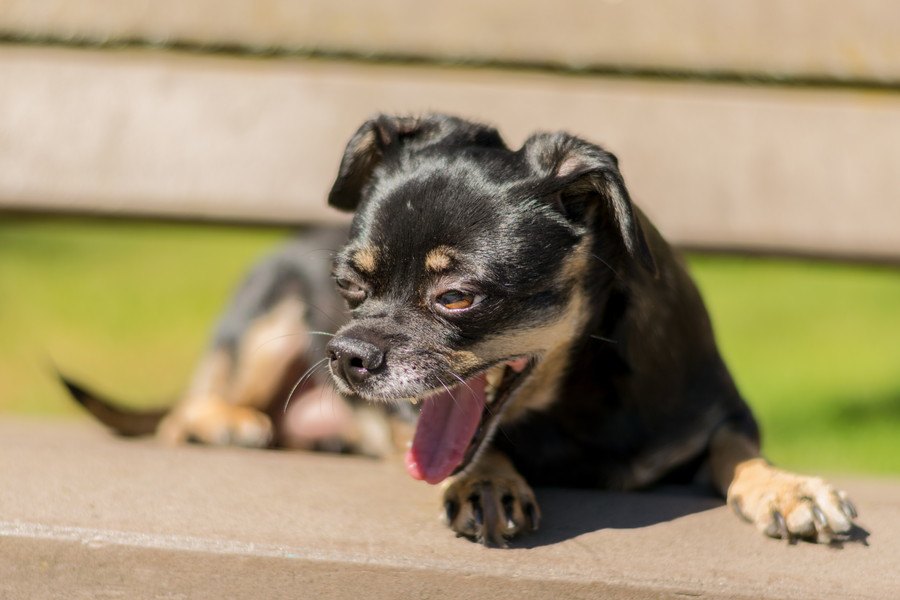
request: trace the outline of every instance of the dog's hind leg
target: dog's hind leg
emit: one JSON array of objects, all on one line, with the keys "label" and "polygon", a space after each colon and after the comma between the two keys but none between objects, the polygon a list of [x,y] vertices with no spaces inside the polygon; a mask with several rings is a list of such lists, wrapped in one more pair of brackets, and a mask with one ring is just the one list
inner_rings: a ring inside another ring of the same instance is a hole
[{"label": "dog's hind leg", "polygon": [[162,421],[157,430],[157,438],[169,444],[193,442],[215,445],[239,445],[251,447],[265,447],[273,441],[273,428],[269,417],[254,407],[231,403],[232,379],[234,375],[234,359],[223,349],[215,349],[203,358],[195,374],[192,384],[182,400]]},{"label": "dog's hind leg", "polygon": [[845,537],[852,529],[857,510],[844,493],[819,478],[800,475],[776,468],[760,456],[758,444],[744,433],[729,425],[723,425],[715,432],[710,445],[710,465],[714,483],[738,516],[754,524],[760,531],[769,536],[784,539],[803,538],[825,543]]},{"label": "dog's hind leg", "polygon": [[158,435],[165,441],[172,443],[195,441],[208,444],[264,447],[275,441],[275,430],[267,413],[275,396],[292,367],[304,362],[309,340],[304,319],[305,306],[300,299],[292,295],[287,295],[265,313],[250,321],[235,344],[217,344],[201,362],[182,402],[160,424]]}]

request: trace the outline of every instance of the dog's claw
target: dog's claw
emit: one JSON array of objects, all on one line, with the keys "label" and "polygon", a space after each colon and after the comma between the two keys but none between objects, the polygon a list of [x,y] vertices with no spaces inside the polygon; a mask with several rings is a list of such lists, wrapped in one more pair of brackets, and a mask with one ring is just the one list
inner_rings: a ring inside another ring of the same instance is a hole
[{"label": "dog's claw", "polygon": [[819,529],[826,528],[828,527],[828,522],[827,518],[824,513],[819,506],[814,504],[812,507],[812,513],[815,520],[817,524]]},{"label": "dog's claw", "polygon": [[484,514],[482,505],[480,501],[480,496],[472,494],[468,499],[469,503],[472,505],[472,509],[476,525],[480,527],[484,524]]},{"label": "dog's claw", "polygon": [[854,504],[849,500],[845,498],[841,498],[840,502],[840,506],[843,513],[850,519],[856,519],[858,516],[858,512]]},{"label": "dog's claw", "polygon": [[524,513],[527,520],[530,531],[535,531],[538,529],[540,522],[540,515],[533,503],[527,502],[524,507]]},{"label": "dog's claw", "polygon": [[501,499],[503,510],[509,528],[514,527],[514,498],[511,494],[507,493]]},{"label": "dog's claw", "polygon": [[752,519],[746,515],[746,514],[743,510],[741,500],[739,497],[733,497],[728,500],[728,503],[731,507],[734,513],[741,519],[748,522],[752,522]]},{"label": "dog's claw", "polygon": [[447,499],[444,504],[445,511],[445,515],[447,523],[452,523],[456,518],[459,513],[460,508],[459,503],[453,500]]},{"label": "dog's claw", "polygon": [[773,510],[771,515],[772,517],[772,521],[766,530],[766,534],[771,537],[775,538],[788,539],[788,529],[783,515],[777,510]]}]

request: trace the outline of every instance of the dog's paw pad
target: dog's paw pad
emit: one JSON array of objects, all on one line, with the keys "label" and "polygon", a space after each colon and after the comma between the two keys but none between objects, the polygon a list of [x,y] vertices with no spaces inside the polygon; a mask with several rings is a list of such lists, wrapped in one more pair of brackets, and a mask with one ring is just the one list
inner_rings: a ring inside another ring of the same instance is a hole
[{"label": "dog's paw pad", "polygon": [[507,540],[520,533],[537,530],[540,522],[540,511],[532,490],[522,478],[517,476],[496,478],[482,476],[459,476],[446,488],[444,495],[444,519],[447,525],[459,535],[475,540],[487,546],[505,547]]},{"label": "dog's paw pad", "polygon": [[751,522],[765,535],[788,540],[799,538],[825,543],[845,538],[851,531],[857,515],[856,508],[843,491],[838,490],[820,478],[803,476],[779,470],[767,465],[754,465],[735,480],[728,492],[728,504],[744,519]]}]

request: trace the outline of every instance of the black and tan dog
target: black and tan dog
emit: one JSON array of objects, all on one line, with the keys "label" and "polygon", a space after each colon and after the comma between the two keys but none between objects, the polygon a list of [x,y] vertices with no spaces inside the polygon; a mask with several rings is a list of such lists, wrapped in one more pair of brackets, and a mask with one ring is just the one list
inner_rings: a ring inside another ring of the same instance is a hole
[{"label": "black and tan dog", "polygon": [[[739,514],[769,536],[827,541],[849,533],[856,511],[844,494],[819,479],[779,471],[760,457],[757,426],[719,354],[702,300],[678,257],[630,200],[613,154],[565,133],[539,133],[512,152],[491,127],[441,115],[416,118],[381,116],[364,124],[350,140],[328,203],[355,214],[348,241],[329,264],[310,250],[337,247],[336,233],[301,239],[256,269],[237,296],[184,401],[171,412],[134,419],[73,386],[76,396],[104,421],[129,434],[156,431],[165,439],[264,446],[274,440],[287,445],[337,447],[381,455],[401,441],[414,404],[420,412],[404,462],[411,476],[433,484],[444,482],[445,515],[452,530],[492,545],[538,526],[540,512],[531,485],[554,485],[634,490],[662,481],[708,480]],[[312,368],[311,380],[275,429],[271,421],[303,370]],[[337,298],[325,282],[328,267],[349,310],[349,322],[332,323]],[[347,418],[316,419],[316,403],[323,398]],[[327,363],[339,394],[329,389],[314,367]],[[393,418],[374,418],[379,405]],[[341,324],[332,337],[318,335]]]}]

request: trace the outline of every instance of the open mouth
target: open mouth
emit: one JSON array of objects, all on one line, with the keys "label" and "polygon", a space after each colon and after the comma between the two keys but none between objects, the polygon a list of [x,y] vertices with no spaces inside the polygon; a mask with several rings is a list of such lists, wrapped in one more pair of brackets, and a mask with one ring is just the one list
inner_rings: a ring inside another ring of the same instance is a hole
[{"label": "open mouth", "polygon": [[405,458],[405,464],[408,472],[413,478],[435,484],[462,470],[469,464],[497,427],[504,408],[515,390],[533,369],[536,362],[535,358],[518,358],[500,363],[443,392],[424,399],[413,440]]}]

